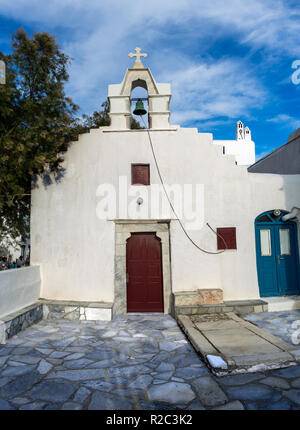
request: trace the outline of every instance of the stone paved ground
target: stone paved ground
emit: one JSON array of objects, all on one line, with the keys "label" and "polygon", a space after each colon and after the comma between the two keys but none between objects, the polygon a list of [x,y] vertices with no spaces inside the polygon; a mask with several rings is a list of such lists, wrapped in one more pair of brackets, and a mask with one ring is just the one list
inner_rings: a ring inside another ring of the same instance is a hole
[{"label": "stone paved ground", "polygon": [[174,321],[169,315],[131,315],[111,322],[43,321],[27,329],[0,347],[0,409],[114,409],[195,409],[300,409],[300,366],[264,373],[229,376],[218,378],[212,375],[187,341]]},{"label": "stone paved ground", "polygon": [[[299,321],[298,328],[299,330],[300,326],[300,309],[297,310],[283,311],[275,312],[271,312],[257,313],[248,315],[244,318],[252,323],[276,336],[282,338],[285,342],[292,343],[292,336],[296,329],[292,327],[293,322]],[[298,336],[299,340],[300,343],[300,336]]]}]

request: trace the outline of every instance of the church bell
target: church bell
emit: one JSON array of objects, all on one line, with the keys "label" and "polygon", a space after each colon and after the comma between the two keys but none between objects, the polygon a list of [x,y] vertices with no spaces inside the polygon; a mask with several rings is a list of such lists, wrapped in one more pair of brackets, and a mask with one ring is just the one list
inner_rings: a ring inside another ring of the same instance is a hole
[{"label": "church bell", "polygon": [[137,99],[135,110],[134,108],[133,114],[136,115],[141,116],[146,114],[147,112],[144,107],[143,102],[140,98],[138,101]]}]

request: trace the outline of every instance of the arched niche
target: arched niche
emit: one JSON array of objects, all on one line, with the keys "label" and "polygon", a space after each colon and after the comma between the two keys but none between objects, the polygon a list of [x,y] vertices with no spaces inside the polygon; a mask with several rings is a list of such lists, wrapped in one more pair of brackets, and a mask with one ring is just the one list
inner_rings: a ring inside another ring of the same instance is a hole
[{"label": "arched niche", "polygon": [[120,95],[123,96],[130,96],[131,92],[135,87],[140,86],[144,88],[148,91],[148,96],[154,95],[158,95],[159,93],[154,80],[151,74],[148,69],[138,70],[130,69],[126,74],[122,87]]},{"label": "arched niche", "polygon": [[141,79],[137,79],[134,81],[132,81],[131,90],[132,91],[136,88],[140,87],[144,89],[148,92],[147,84],[145,80]]},{"label": "arched niche", "polygon": [[143,115],[142,120],[140,116],[136,116],[133,112],[136,106],[137,100],[138,98],[142,99],[144,107],[147,113],[149,112],[149,101],[147,85],[146,81],[140,79],[136,79],[138,80],[132,82],[131,99],[130,98],[131,104],[131,112],[132,118],[138,122],[142,127],[144,126],[149,127],[149,115]]}]

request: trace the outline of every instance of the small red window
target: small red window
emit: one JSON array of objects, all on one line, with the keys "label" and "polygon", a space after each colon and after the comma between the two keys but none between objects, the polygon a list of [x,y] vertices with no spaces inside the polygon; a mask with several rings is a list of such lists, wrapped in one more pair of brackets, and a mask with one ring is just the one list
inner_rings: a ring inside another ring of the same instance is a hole
[{"label": "small red window", "polygon": [[149,164],[132,164],[131,167],[132,181],[132,185],[150,185],[150,168]]},{"label": "small red window", "polygon": [[217,228],[217,246],[218,250],[229,249],[237,249],[236,238],[236,228],[234,227],[227,227],[225,228]]}]

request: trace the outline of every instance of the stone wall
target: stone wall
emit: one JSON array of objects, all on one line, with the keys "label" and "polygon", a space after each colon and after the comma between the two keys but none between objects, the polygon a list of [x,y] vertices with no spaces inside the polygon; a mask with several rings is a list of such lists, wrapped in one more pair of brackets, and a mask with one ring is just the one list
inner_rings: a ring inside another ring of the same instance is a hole
[{"label": "stone wall", "polygon": [[257,300],[226,301],[222,303],[218,304],[209,304],[201,305],[203,304],[193,305],[178,305],[174,306],[173,311],[173,316],[182,315],[193,315],[210,314],[223,313],[234,312],[239,315],[243,315],[262,312],[268,312],[268,303],[263,300],[259,299]]},{"label": "stone wall", "polygon": [[223,303],[223,291],[220,289],[198,289],[195,291],[190,291],[174,292],[174,300],[175,306],[185,306],[206,305],[219,304]]},{"label": "stone wall", "polygon": [[96,321],[110,321],[112,318],[112,311],[113,303],[105,303],[71,302],[38,300],[38,301],[15,312],[8,314],[0,319],[0,344],[5,344],[7,339],[17,334],[21,331],[38,322],[43,319],[53,320],[58,319]]},{"label": "stone wall", "polygon": [[43,317],[43,304],[35,304],[25,308],[20,311],[7,315],[1,322],[1,329],[2,335],[0,341],[0,343],[5,343],[6,340],[35,323],[39,322]]}]

